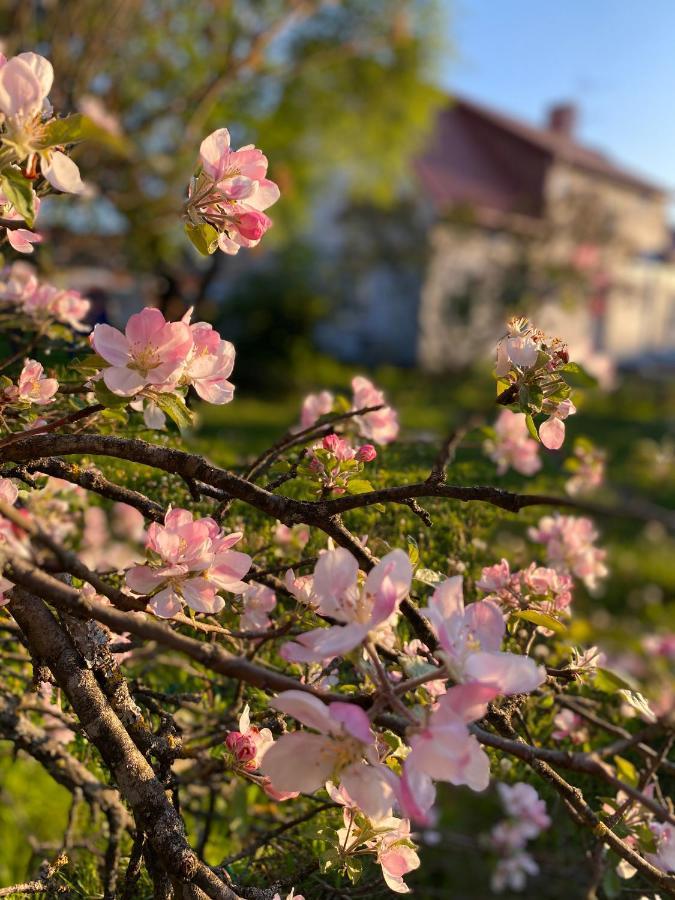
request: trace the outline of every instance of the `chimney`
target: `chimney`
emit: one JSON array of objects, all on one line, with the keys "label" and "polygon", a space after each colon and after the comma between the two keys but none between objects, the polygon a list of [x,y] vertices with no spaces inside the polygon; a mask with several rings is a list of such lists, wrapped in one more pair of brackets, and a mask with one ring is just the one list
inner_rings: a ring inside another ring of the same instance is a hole
[{"label": "chimney", "polygon": [[561,103],[553,106],[549,109],[548,116],[548,129],[553,132],[570,140],[573,136],[576,122],[577,112],[575,105],[571,103]]}]

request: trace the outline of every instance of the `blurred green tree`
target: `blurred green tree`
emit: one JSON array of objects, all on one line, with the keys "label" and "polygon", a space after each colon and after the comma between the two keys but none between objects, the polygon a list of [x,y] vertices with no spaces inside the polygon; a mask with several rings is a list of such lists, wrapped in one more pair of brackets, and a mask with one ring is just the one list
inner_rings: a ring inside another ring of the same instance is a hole
[{"label": "blurred green tree", "polygon": [[[282,187],[283,201],[275,209],[277,242],[297,234],[322,186],[338,184],[346,193],[382,203],[393,200],[406,172],[406,162],[423,140],[441,94],[432,84],[434,63],[439,54],[438,0],[201,0],[196,4],[177,0],[59,0],[8,0],[0,6],[0,24],[7,54],[35,48],[51,59],[58,75],[54,99],[59,108],[75,108],[90,94],[118,119],[128,139],[127,153],[114,157],[106,146],[84,146],[77,151],[84,172],[90,172],[100,191],[98,199],[71,203],[58,223],[79,232],[77,257],[164,276],[166,301],[176,294],[184,300],[183,274],[196,262],[180,231],[181,204],[201,139],[216,127],[230,126],[235,146],[255,141],[271,159],[270,174]],[[186,292],[201,301],[225,259],[217,253]]]}]

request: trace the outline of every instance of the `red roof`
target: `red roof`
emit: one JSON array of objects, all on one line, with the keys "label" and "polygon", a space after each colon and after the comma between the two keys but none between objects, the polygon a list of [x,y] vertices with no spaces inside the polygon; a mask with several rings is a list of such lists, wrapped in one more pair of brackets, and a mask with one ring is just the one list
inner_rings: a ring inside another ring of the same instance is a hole
[{"label": "red roof", "polygon": [[437,207],[446,208],[461,205],[535,217],[542,214],[546,172],[554,160],[561,160],[573,166],[653,195],[665,195],[665,190],[625,169],[600,152],[579,144],[567,134],[546,128],[537,128],[463,98],[455,98],[450,105],[440,112],[435,131],[428,148],[416,161],[416,169],[426,191]]}]

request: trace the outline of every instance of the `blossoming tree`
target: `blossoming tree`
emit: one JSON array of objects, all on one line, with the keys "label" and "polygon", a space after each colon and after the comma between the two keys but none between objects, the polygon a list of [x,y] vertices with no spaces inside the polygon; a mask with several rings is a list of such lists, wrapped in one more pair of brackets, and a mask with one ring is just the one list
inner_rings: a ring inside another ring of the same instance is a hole
[{"label": "blossoming tree", "polygon": [[[573,595],[581,583],[593,592],[608,570],[584,494],[603,481],[603,453],[585,442],[575,446],[567,497],[452,484],[446,473],[471,423],[444,441],[426,479],[378,486],[373,466],[399,437],[399,417],[382,392],[364,376],[353,378],[351,398],[325,391],[306,397],[296,425],[241,471],[228,471],[181,447],[180,432],[193,422],[193,400],[222,405],[234,401],[235,347],[205,322],[193,321],[190,309],[173,323],[152,307],[131,316],[122,330],[104,323],[88,330],[86,298],[43,281],[20,259],[6,264],[0,286],[0,318],[18,349],[2,363],[0,387],[0,653],[0,736],[41,764],[74,798],[64,842],[32,880],[0,891],[114,897],[290,898],[361,895],[360,891],[407,893],[406,876],[425,864],[417,836],[433,835],[439,785],[453,785],[444,801],[451,804],[458,788],[498,796],[504,815],[482,837],[484,852],[494,858],[492,890],[521,890],[538,871],[537,840],[565,816],[572,817],[581,848],[589,848],[588,880],[593,892],[608,871],[646,891],[675,896],[675,816],[667,785],[672,785],[673,702],[662,661],[673,660],[673,634],[649,635],[645,696],[596,649],[571,640]],[[48,100],[54,74],[48,60],[32,52],[0,61],[2,226],[11,251],[27,255],[42,239],[37,221],[41,196],[84,189],[69,149],[97,131],[85,117],[56,115]],[[540,453],[562,448],[575,385],[588,379],[561,342],[518,318],[497,341],[497,423],[484,433],[486,453],[502,473],[510,466],[526,477],[540,469]],[[267,211],[280,197],[263,152],[250,145],[234,151],[223,127],[204,139],[185,199],[185,234],[202,254],[239,252],[258,243],[272,224]],[[488,504],[512,513],[543,506],[525,564],[492,558],[476,579],[426,566],[414,542],[402,543],[390,510],[400,504],[431,529],[430,504]],[[86,802],[97,825],[87,842],[73,840],[75,813]],[[379,514],[369,535],[355,535],[349,519],[359,509]],[[223,857],[215,829],[229,829],[240,850]],[[89,859],[88,888],[76,879]],[[163,474],[157,482],[140,475],[149,468]]]}]

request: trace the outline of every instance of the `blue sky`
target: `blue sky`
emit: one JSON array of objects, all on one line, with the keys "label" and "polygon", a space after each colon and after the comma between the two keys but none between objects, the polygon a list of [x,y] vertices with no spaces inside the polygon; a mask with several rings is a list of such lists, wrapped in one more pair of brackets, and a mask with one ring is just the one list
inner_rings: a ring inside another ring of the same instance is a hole
[{"label": "blue sky", "polygon": [[582,141],[602,149],[637,172],[648,176],[667,189],[675,190],[675,0],[478,0],[446,0],[449,35],[454,47],[442,69],[443,86],[534,123],[542,123],[546,106],[558,100],[573,100],[581,113],[577,131]]}]

